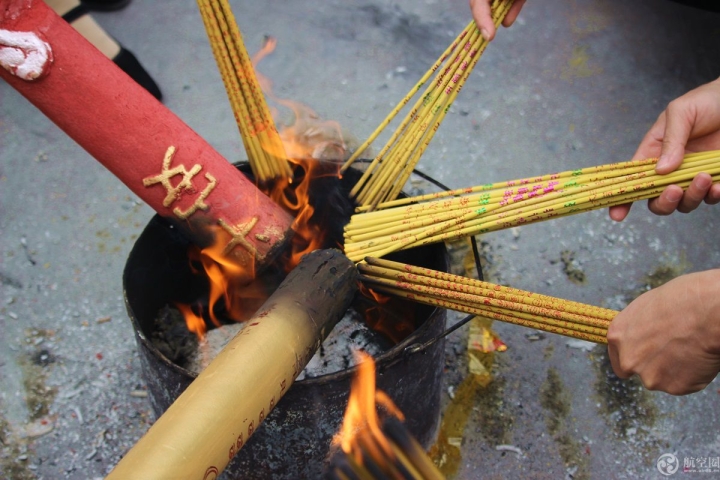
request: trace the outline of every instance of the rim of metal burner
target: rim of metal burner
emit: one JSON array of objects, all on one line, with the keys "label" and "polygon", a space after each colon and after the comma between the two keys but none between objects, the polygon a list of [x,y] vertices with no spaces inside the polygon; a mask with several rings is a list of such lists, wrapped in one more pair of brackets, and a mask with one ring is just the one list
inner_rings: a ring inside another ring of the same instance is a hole
[{"label": "rim of metal burner", "polygon": [[[398,361],[407,357],[424,351],[438,341],[444,338],[466,324],[478,315],[475,314],[469,314],[438,335],[423,343],[415,343],[408,345],[403,349],[403,353],[393,362],[386,366],[391,365]],[[470,238],[473,255],[476,269],[478,273],[478,280],[484,281],[484,276],[480,260],[479,250],[475,234],[471,235]],[[429,175],[417,169],[413,169],[412,173],[428,181],[443,190],[448,191],[453,190]],[[362,163],[371,163],[372,159],[358,159],[357,162]]]}]

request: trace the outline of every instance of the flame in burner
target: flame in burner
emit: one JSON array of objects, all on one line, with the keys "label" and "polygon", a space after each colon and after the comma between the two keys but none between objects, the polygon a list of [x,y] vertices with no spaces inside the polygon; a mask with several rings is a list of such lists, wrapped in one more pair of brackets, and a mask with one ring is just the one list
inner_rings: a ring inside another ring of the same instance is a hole
[{"label": "flame in burner", "polygon": [[202,316],[195,313],[190,305],[177,302],[176,306],[185,319],[188,330],[196,334],[200,339],[204,339],[207,329],[205,322]]},{"label": "flame in burner", "polygon": [[[354,455],[356,461],[361,462],[360,451],[364,448],[368,448],[380,457],[379,447],[385,454],[394,458],[394,454],[390,444],[382,432],[376,406],[376,402],[382,406],[385,411],[404,422],[404,416],[387,395],[381,391],[376,391],[375,376],[375,365],[372,357],[362,351],[356,352],[358,370],[352,382],[351,391],[341,430],[333,440],[333,445],[339,445],[345,453]],[[359,445],[362,434],[370,435],[377,445]]]},{"label": "flame in burner", "polygon": [[[335,479],[361,478],[366,479],[385,479],[442,480],[442,476],[424,450],[403,425],[404,416],[385,393],[375,389],[375,365],[371,356],[358,351],[358,370],[353,380],[349,399],[341,429],[334,438],[332,444],[341,449],[331,459],[328,478]],[[381,406],[382,420],[378,414],[377,405]]]},{"label": "flame in burner", "polygon": [[[256,76],[261,89],[269,99],[286,108],[293,114],[292,124],[278,124],[278,129],[286,153],[291,159],[313,159],[339,162],[348,158],[349,143],[354,145],[356,141],[345,133],[337,122],[322,119],[317,113],[307,106],[298,102],[275,96],[272,89],[272,82],[266,77],[258,72],[256,67]],[[273,37],[267,36],[263,45],[259,52],[251,58],[255,68],[261,60],[274,51],[278,41]],[[280,116],[278,109],[273,109],[272,114],[277,120]]]},{"label": "flame in burner", "polygon": [[[369,308],[365,312],[365,319],[366,323],[370,328],[383,334],[396,344],[403,340],[415,330],[414,317],[412,311],[405,308],[399,308],[396,304],[402,302],[400,299],[381,294],[373,290],[360,282],[359,289],[361,294],[377,305]],[[403,312],[403,317],[391,316],[391,312]]]},{"label": "flame in burner", "polygon": [[[328,226],[322,223],[332,219],[317,219],[311,201],[311,195],[318,179],[325,177],[339,177],[339,170],[347,154],[347,148],[342,131],[337,123],[323,120],[311,109],[297,102],[278,98],[273,95],[271,81],[258,73],[257,78],[265,94],[279,105],[288,108],[295,118],[291,125],[282,126],[278,121],[279,131],[286,152],[294,166],[294,176],[292,180],[278,179],[261,186],[265,193],[294,217],[291,247],[280,259],[280,267],[286,274],[297,265],[305,254],[320,248],[327,248],[326,241]],[[189,256],[198,273],[206,275],[209,285],[208,303],[205,314],[215,326],[221,326],[217,312],[231,319],[241,321],[251,316],[270,294],[277,284],[267,284],[255,279],[255,272],[237,263],[222,250],[229,240],[229,234],[219,227],[210,227],[215,240],[212,245],[205,248],[191,247]],[[189,329],[202,338],[204,334],[203,315],[196,313],[186,304],[181,309]],[[253,58],[254,66],[274,50],[276,43],[274,38],[268,37],[262,48]],[[276,109],[272,114],[277,118],[279,113]]]}]

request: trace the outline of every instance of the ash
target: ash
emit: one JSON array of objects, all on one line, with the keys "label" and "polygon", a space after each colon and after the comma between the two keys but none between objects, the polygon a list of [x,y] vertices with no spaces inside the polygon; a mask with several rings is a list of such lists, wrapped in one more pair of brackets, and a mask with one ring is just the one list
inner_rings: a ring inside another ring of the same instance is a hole
[{"label": "ash", "polygon": [[[353,309],[349,309],[323,342],[318,350],[296,380],[319,377],[325,375],[335,373],[355,366],[354,351],[361,350],[373,356],[381,354],[393,346],[391,342],[369,328],[362,319],[361,315]],[[187,369],[198,374],[212,361],[234,336],[244,328],[245,323],[236,323],[209,331],[203,341],[199,342],[195,351],[191,354]]]},{"label": "ash", "polygon": [[392,346],[391,342],[367,326],[360,315],[354,309],[349,309],[328,336],[296,380],[319,377],[353,367],[356,363],[353,353],[358,350],[362,350],[366,353],[374,357],[385,352]]}]

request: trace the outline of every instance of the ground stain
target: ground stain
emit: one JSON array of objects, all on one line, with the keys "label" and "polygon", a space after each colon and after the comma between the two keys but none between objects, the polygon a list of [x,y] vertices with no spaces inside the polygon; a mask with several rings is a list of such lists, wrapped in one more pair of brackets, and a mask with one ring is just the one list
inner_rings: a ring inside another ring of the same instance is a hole
[{"label": "ground stain", "polygon": [[543,358],[544,360],[548,360],[553,357],[554,351],[554,345],[552,344],[548,344],[543,350]]},{"label": "ground stain", "polygon": [[[4,416],[0,413],[0,475],[4,478],[16,480],[35,480],[37,477],[28,467],[27,461],[25,459],[27,448],[26,441],[15,434],[11,425]],[[3,407],[0,411],[4,411]]]},{"label": "ground stain", "polygon": [[[18,357],[17,362],[22,375],[22,382],[29,423],[39,420],[47,416],[57,393],[57,389],[46,385],[49,369],[56,359],[48,348],[43,347],[43,343],[54,336],[54,331],[30,328],[25,330],[25,349]],[[4,416],[0,415],[0,468],[3,478],[10,478],[14,480],[28,480],[38,478],[28,467],[27,440],[24,436],[18,435]]]},{"label": "ground stain", "polygon": [[591,64],[587,46],[579,45],[575,45],[573,49],[571,56],[568,60],[567,65],[563,68],[560,76],[562,80],[570,81],[577,79],[590,77],[602,73],[602,69]]},{"label": "ground stain", "polygon": [[595,385],[596,394],[599,400],[601,414],[617,439],[627,445],[632,447],[636,454],[642,459],[644,464],[648,466],[656,459],[658,449],[668,446],[650,434],[658,418],[658,411],[649,393],[636,377],[626,380],[620,379],[614,373],[606,349],[601,352],[592,353],[590,357],[593,361],[597,374]]},{"label": "ground stain", "polygon": [[25,400],[31,422],[43,418],[49,414],[50,407],[57,393],[57,389],[46,385],[50,365],[56,361],[54,355],[47,349],[42,347],[42,341],[55,335],[53,331],[38,329],[27,329],[25,333],[26,344],[32,347],[19,356],[18,361],[23,377],[23,385],[25,392]]},{"label": "ground stain", "polygon": [[[568,250],[563,250],[560,254],[559,260],[563,266],[563,271],[567,278],[573,283],[580,285],[585,284],[586,280],[586,275],[575,260],[575,252]],[[553,264],[557,263],[557,260],[553,260],[549,263]]]},{"label": "ground stain", "polygon": [[[478,430],[490,444],[504,444],[508,442],[513,425],[513,418],[505,410],[504,394],[505,382],[501,379],[494,379],[488,383],[488,378],[478,375],[468,374],[455,390],[453,399],[444,410],[437,441],[429,450],[429,455],[445,477],[452,477],[457,474],[462,462],[461,448],[467,427],[470,422],[476,425]],[[481,354],[486,357],[482,361],[487,365],[492,366],[494,353]]]},{"label": "ground stain", "polygon": [[[465,433],[470,423],[477,425],[477,430],[489,443],[498,444],[508,443],[513,425],[513,417],[505,411],[504,393],[505,383],[503,379],[493,379],[492,370],[495,358],[493,352],[484,352],[474,349],[467,349],[467,360],[476,364],[475,372],[483,370],[483,374],[468,373],[455,388],[451,400],[444,409],[437,440],[428,453],[443,475],[450,478],[456,475],[462,463],[462,445]],[[458,275],[476,277],[475,260],[469,239],[448,243],[450,259],[450,271]],[[486,281],[497,281],[496,258],[489,243],[480,241],[478,247],[481,265]],[[490,328],[492,321],[477,317],[472,320]]]},{"label": "ground stain", "polygon": [[567,422],[571,411],[571,398],[564,386],[558,371],[554,368],[550,367],[547,372],[547,377],[541,388],[540,395],[540,404],[547,412],[546,421],[548,429],[558,447],[560,455],[566,467],[573,471],[572,479],[590,479],[588,456],[584,449],[570,433],[570,427]]},{"label": "ground stain", "polygon": [[645,276],[637,287],[627,292],[624,296],[627,304],[642,294],[652,289],[659,287],[684,273],[688,267],[684,261],[681,261],[677,264],[662,264],[658,266],[650,273]]}]

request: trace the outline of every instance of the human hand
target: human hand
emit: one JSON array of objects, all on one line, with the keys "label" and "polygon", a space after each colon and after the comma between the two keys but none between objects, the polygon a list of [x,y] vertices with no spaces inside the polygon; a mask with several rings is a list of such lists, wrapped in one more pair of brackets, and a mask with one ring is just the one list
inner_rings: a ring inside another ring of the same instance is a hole
[{"label": "human hand", "polygon": [[[494,38],[496,31],[494,23],[492,19],[492,14],[490,5],[492,0],[469,0],[470,7],[473,17],[485,40],[490,41]],[[503,26],[508,27],[512,25],[516,19],[526,0],[515,0],[502,24]]]},{"label": "human hand", "polygon": [[642,294],[614,318],[608,330],[608,352],[612,367],[618,378],[628,378],[634,374],[639,375],[644,386],[651,390],[660,390],[675,395],[684,395],[702,390],[715,378],[720,370],[720,268],[681,276],[661,286]]},{"label": "human hand", "polygon": [[[684,153],[720,149],[720,78],[693,90],[671,102],[642,140],[632,159],[659,157],[655,171],[659,174],[667,174],[677,169],[682,164]],[[710,175],[702,173],[695,177],[685,192],[677,184],[666,187],[659,197],[648,201],[649,210],[658,215],[668,215],[674,212],[688,213],[694,210],[703,202],[713,205],[720,202],[720,183],[713,184]],[[629,212],[631,204],[610,207],[610,216],[613,220],[622,221]]]}]

